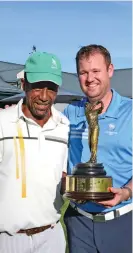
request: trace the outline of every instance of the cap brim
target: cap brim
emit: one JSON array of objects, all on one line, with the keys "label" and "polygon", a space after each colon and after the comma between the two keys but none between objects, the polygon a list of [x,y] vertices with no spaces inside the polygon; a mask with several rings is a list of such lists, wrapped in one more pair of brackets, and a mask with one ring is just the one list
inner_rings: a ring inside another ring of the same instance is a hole
[{"label": "cap brim", "polygon": [[62,84],[62,80],[61,76],[52,74],[50,73],[30,73],[26,72],[26,76],[29,83],[33,83],[43,81],[50,81],[58,85],[59,86],[63,85]]}]

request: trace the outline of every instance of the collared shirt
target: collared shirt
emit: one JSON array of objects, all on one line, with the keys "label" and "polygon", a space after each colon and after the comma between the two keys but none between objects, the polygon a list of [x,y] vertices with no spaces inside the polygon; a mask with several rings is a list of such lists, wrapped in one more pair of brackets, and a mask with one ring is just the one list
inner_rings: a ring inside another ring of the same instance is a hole
[{"label": "collared shirt", "polygon": [[12,235],[21,229],[26,229],[34,227],[38,227],[50,224],[54,224],[60,217],[60,209],[63,202],[60,193],[61,180],[63,171],[66,171],[67,163],[69,122],[67,118],[53,107],[52,108],[52,116],[43,127],[39,126],[36,122],[29,118],[25,117],[21,109],[23,101],[20,101],[15,107],[11,107],[0,112],[0,231],[6,231]]},{"label": "collared shirt", "polygon": [[[97,161],[99,163],[103,163],[105,171],[107,172],[107,176],[111,176],[113,179],[113,187],[117,187],[119,188],[128,183],[128,182],[132,177],[132,100],[128,98],[120,96],[115,90],[112,90],[113,94],[112,100],[106,112],[98,116],[98,120],[100,131],[98,140]],[[65,109],[64,113],[70,121],[69,151],[68,168],[68,174],[72,174],[73,169],[76,164],[80,163],[84,163],[88,161],[90,157],[90,151],[88,143],[88,124],[86,119],[84,110],[87,99],[86,98],[81,101],[70,105]],[[77,206],[86,211],[91,212],[107,212],[115,209],[132,201],[130,199],[129,201],[125,201],[118,205],[112,208],[106,208],[103,206],[95,204],[97,203],[88,202],[85,204],[77,204]]]}]

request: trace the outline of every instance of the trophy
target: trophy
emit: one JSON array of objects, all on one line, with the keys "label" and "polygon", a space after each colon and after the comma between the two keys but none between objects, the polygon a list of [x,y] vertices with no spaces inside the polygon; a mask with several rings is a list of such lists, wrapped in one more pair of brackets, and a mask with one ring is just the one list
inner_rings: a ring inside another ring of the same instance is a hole
[{"label": "trophy", "polygon": [[69,199],[81,201],[86,201],[88,200],[93,201],[97,200],[99,201],[104,200],[108,200],[114,198],[114,194],[110,192],[108,188],[113,186],[112,185],[112,177],[108,176],[106,176],[106,172],[102,163],[97,163],[97,150],[99,131],[98,118],[98,114],[100,114],[104,108],[103,103],[102,101],[98,101],[97,103],[91,104],[87,102],[85,106],[85,113],[87,120],[89,128],[88,130],[89,134],[88,139],[91,155],[90,159],[88,162],[84,163],[80,163],[76,165],[72,174],[73,175],[70,175],[66,176],[66,187],[65,196]]}]

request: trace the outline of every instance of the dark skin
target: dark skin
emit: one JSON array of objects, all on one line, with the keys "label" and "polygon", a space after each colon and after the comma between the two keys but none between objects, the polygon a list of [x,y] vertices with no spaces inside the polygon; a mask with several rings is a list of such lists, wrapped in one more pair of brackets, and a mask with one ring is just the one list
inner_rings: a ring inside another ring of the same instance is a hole
[{"label": "dark skin", "polygon": [[[22,110],[25,116],[32,119],[39,125],[42,127],[44,126],[44,125],[48,120],[51,116],[51,107],[54,102],[56,98],[58,89],[58,85],[57,85],[53,83],[44,81],[36,83],[31,84],[29,83],[25,83],[24,78],[22,81],[22,87],[26,94],[26,104],[25,102],[22,106]],[[63,194],[65,190],[65,180],[66,174],[64,171],[62,174],[62,179],[61,194]]]},{"label": "dark skin", "polygon": [[23,79],[22,87],[23,85],[23,90],[25,91],[26,95],[26,101],[22,106],[22,110],[25,116],[32,119],[39,125],[42,127],[47,122],[51,115],[51,107],[55,100],[57,95],[58,87],[56,84],[50,82],[44,81],[36,83],[32,83],[34,84],[26,83]]}]

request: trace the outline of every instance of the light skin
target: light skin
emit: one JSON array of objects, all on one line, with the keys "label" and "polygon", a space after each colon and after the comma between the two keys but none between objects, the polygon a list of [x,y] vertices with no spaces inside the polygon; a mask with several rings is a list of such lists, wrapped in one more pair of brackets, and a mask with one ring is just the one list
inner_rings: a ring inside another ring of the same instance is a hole
[{"label": "light skin", "polygon": [[[109,208],[114,206],[122,202],[123,201],[124,201],[128,200],[130,196],[129,191],[125,188],[126,189],[116,188],[110,187],[108,190],[113,193],[114,193],[114,198],[112,200],[104,201],[99,202],[99,203],[104,205]],[[132,181],[131,179],[130,183],[129,183],[125,186],[128,186],[132,191]]]},{"label": "light skin", "polygon": [[113,64],[110,64],[108,68],[107,66],[104,57],[99,53],[95,53],[88,58],[84,58],[79,60],[78,69],[78,75],[81,88],[84,93],[88,98],[91,104],[97,101],[102,100],[104,104],[104,110],[105,112],[110,103],[112,98],[112,93],[110,87],[110,79],[113,75],[114,69]]},{"label": "light skin", "polygon": [[[78,75],[81,88],[85,95],[87,96],[90,103],[93,103],[97,101],[102,101],[104,105],[104,108],[102,112],[103,113],[106,111],[112,99],[112,92],[110,86],[110,80],[113,76],[114,68],[112,64],[108,66],[102,54],[96,52],[88,57],[87,58],[85,57],[79,60],[78,67]],[[127,189],[115,188],[112,187],[108,189],[110,192],[114,193],[114,197],[112,200],[99,202],[99,203],[104,205],[107,207],[111,207],[116,205],[126,200],[130,197],[129,191]],[[132,180],[125,186],[128,186],[132,191]]]}]

